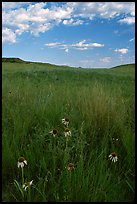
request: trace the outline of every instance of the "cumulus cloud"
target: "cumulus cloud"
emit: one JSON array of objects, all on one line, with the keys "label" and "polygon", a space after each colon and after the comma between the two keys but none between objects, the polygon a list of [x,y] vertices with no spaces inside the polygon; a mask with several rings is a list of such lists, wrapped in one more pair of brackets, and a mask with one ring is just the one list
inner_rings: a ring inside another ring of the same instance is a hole
[{"label": "cumulus cloud", "polygon": [[16,42],[16,34],[11,30],[7,28],[3,28],[5,29],[2,29],[2,34],[3,34],[2,38],[2,42],[5,43],[5,42],[14,43]]},{"label": "cumulus cloud", "polygon": [[72,25],[70,26],[74,25],[75,26],[83,24],[85,22],[82,20],[75,20],[71,18],[72,19],[66,20],[67,19],[63,20],[63,24],[66,25]]},{"label": "cumulus cloud", "polygon": [[119,21],[120,23],[133,24],[135,23],[135,17],[133,16],[131,17],[127,17],[120,20]]},{"label": "cumulus cloud", "polygon": [[77,20],[72,24],[76,26],[79,25],[81,25],[85,22],[82,20]]},{"label": "cumulus cloud", "polygon": [[122,54],[126,54],[128,51],[128,49],[124,48],[120,48],[122,49],[116,49],[113,51],[121,53]]},{"label": "cumulus cloud", "polygon": [[[73,9],[69,8],[56,7],[53,9],[46,8],[47,3],[44,2],[38,3],[33,4],[20,2],[19,6],[16,2],[13,2],[9,4],[9,2],[4,2],[3,6],[2,19],[2,25],[4,32],[6,28],[9,28],[16,36],[21,34],[25,32],[29,32],[34,35],[38,37],[39,33],[43,33],[47,31],[56,25],[57,25],[65,18],[70,18],[71,10]],[[8,38],[7,40],[5,40],[5,36],[9,36],[4,33],[3,32],[2,37],[4,34],[4,39],[3,42],[8,42]]]},{"label": "cumulus cloud", "polygon": [[91,19],[91,20],[95,17],[93,16],[97,16],[101,18],[112,18],[117,16],[121,14],[129,14],[132,16],[134,16],[135,12],[135,3],[133,2],[68,2],[67,5],[71,8],[75,9],[75,16],[87,17]]},{"label": "cumulus cloud", "polygon": [[65,20],[67,19],[63,20],[63,24],[65,25],[69,25],[73,23],[74,20],[73,19]]},{"label": "cumulus cloud", "polygon": [[[78,26],[91,21],[96,17],[102,19],[107,19],[114,18],[119,16],[118,23],[125,23],[129,25],[135,23],[135,2],[65,2],[61,4],[50,3],[44,2],[2,2],[2,25],[4,33],[2,33],[2,37],[4,38],[3,42],[8,42],[8,35],[9,29],[14,39],[13,42],[15,42],[17,37],[25,32],[29,32],[33,35],[37,36],[41,33],[46,32],[51,29],[55,26],[62,24],[68,26]],[[124,18],[120,16],[124,14]],[[92,47],[96,47],[96,45],[92,45]],[[7,35],[7,40],[6,38]]]},{"label": "cumulus cloud", "polygon": [[2,2],[2,8],[3,10],[16,9],[22,7],[22,6],[31,4],[33,2]]}]

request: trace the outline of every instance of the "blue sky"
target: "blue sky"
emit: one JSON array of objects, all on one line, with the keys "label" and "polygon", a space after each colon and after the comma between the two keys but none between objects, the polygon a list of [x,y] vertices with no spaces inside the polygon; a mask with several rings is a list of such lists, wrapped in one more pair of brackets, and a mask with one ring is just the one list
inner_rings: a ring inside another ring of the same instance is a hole
[{"label": "blue sky", "polygon": [[122,64],[135,63],[135,2],[2,2],[2,57],[18,57],[24,60],[30,61],[45,62],[53,64],[87,68],[108,68]]}]

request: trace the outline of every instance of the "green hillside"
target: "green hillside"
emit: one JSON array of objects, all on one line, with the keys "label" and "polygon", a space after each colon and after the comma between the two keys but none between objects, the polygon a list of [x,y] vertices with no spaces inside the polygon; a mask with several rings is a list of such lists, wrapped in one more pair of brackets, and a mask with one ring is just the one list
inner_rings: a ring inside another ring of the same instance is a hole
[{"label": "green hillside", "polygon": [[112,69],[119,69],[123,70],[134,69],[135,68],[135,64],[123,64],[125,65],[121,65],[114,67],[110,68]]},{"label": "green hillside", "polygon": [[[18,63],[17,61],[13,63],[7,62],[2,62],[2,188],[2,202],[9,202],[93,202],[133,202],[135,195],[135,73],[135,65],[124,65],[114,68],[106,69],[98,68],[94,69],[78,68],[52,65],[48,63],[24,62]],[[28,163],[23,168],[17,168],[18,159],[22,154]],[[26,191],[23,190],[23,184],[33,180],[33,185],[28,187]],[[62,121],[65,117],[69,119],[68,127]],[[118,159],[115,163],[110,159],[110,155]],[[66,131],[70,136],[65,136]]]},{"label": "green hillside", "polygon": [[[19,58],[2,58],[2,62],[11,63],[23,63],[28,64],[39,65],[43,65],[49,68],[63,68],[61,67],[68,68],[72,68],[68,66],[66,66],[56,65],[48,63],[35,62],[27,61],[23,60]],[[115,67],[109,68],[112,70],[118,72],[116,71],[121,72],[134,72],[135,70],[135,64],[126,64],[124,65],[120,65]],[[81,69],[81,67],[77,68],[77,69]],[[74,68],[76,69],[76,67],[72,67]],[[83,68],[86,69],[88,68]]]},{"label": "green hillside", "polygon": [[120,72],[122,73],[133,74],[131,73],[135,74],[135,64],[124,64],[126,65],[122,65],[111,68],[111,70],[115,72]]},{"label": "green hillside", "polygon": [[2,58],[2,62],[15,63],[28,63],[28,62],[23,60],[19,58]]}]

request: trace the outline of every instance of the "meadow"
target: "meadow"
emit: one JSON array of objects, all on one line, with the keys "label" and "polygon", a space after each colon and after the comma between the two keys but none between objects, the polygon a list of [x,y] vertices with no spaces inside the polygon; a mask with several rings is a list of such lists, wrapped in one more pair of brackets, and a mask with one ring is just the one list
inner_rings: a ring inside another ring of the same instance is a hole
[{"label": "meadow", "polygon": [[[2,65],[2,201],[5,202],[64,202],[111,202],[134,201],[135,193],[135,64],[122,66],[114,68],[97,69],[74,68],[38,63],[15,63],[3,62]],[[62,123],[62,119],[66,117],[71,121],[67,126],[72,135],[65,137],[64,132],[66,125]],[[18,159],[22,155],[28,163],[23,168],[17,167]],[[118,160],[114,163],[108,156],[115,152]],[[33,184],[25,190],[22,187],[23,184],[33,180]],[[55,128],[58,134],[52,134]],[[70,163],[73,164],[71,169]]]}]

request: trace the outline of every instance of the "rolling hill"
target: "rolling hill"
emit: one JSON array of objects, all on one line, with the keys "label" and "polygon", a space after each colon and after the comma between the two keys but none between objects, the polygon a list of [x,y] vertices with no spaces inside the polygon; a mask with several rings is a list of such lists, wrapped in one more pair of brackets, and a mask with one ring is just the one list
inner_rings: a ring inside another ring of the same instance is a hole
[{"label": "rolling hill", "polygon": [[[25,63],[29,64],[27,63],[35,64],[33,63],[37,64],[41,64],[46,65],[53,67],[52,66],[56,67],[54,66],[59,67],[70,67],[68,66],[60,65],[56,65],[48,63],[37,62],[27,61],[23,60],[19,58],[4,58],[6,57],[2,58],[2,62],[15,63],[23,63],[27,64]],[[123,64],[125,65],[114,66],[116,67],[112,67],[109,69],[116,71],[120,71],[124,72],[127,71],[131,71],[132,68],[132,70],[135,69],[135,64]],[[78,67],[81,68],[83,67]]]}]

